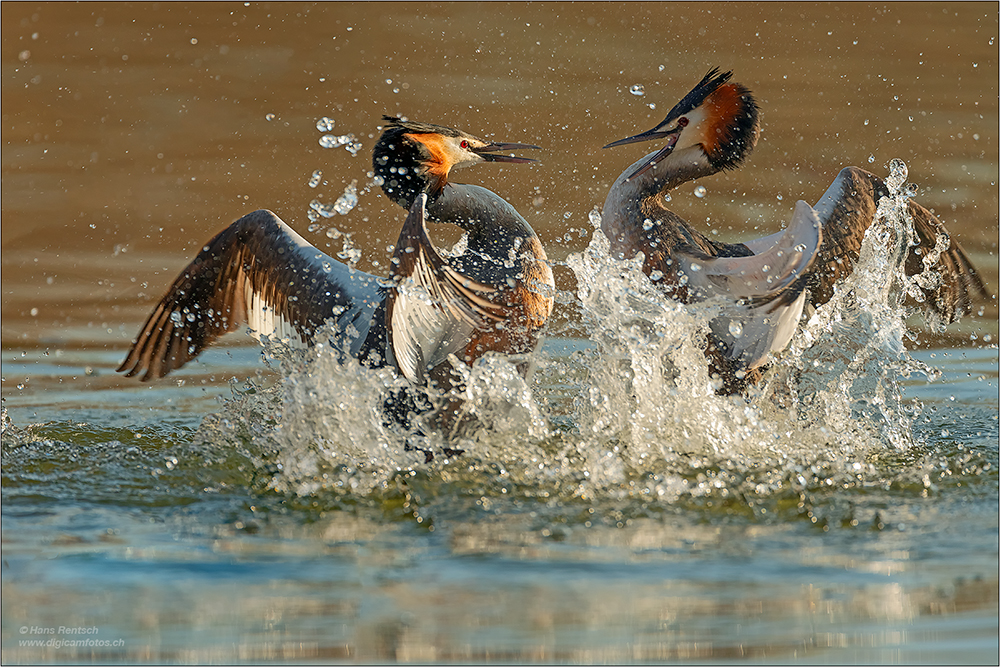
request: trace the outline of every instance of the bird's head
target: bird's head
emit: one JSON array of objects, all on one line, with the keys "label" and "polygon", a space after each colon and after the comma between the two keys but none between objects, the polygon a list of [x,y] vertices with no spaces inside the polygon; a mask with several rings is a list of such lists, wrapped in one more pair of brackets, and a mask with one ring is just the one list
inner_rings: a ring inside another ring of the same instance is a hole
[{"label": "bird's head", "polygon": [[373,172],[382,179],[382,188],[390,198],[408,208],[420,192],[426,192],[433,197],[445,186],[452,169],[484,162],[528,163],[537,160],[502,153],[522,149],[537,149],[541,147],[528,144],[486,141],[457,129],[384,115],[383,132],[373,150]]},{"label": "bird's head", "polygon": [[664,120],[652,129],[608,144],[605,148],[644,141],[662,140],[666,142],[663,148],[636,167],[626,180],[630,180],[652,169],[664,174],[675,172],[685,175],[684,180],[736,168],[744,161],[755,145],[759,134],[758,106],[751,92],[741,84],[728,82],[733,72],[720,73],[715,67],[679,102],[674,106]]}]

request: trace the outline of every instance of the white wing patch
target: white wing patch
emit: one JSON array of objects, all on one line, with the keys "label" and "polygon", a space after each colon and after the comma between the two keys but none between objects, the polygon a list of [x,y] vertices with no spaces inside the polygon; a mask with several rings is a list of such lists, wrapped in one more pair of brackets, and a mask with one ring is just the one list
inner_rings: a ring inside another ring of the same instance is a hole
[{"label": "white wing patch", "polygon": [[266,300],[262,293],[254,291],[253,285],[248,281],[244,281],[244,296],[246,304],[247,325],[251,333],[258,341],[266,337],[274,340],[278,340],[295,347],[307,347],[307,341],[295,327],[294,323],[282,315],[273,302]]},{"label": "white wing patch", "polygon": [[790,225],[783,232],[766,238],[774,240],[771,245],[757,254],[747,257],[722,257],[705,260],[678,254],[679,266],[695,295],[702,300],[718,296],[742,301],[727,314],[711,322],[711,330],[726,346],[726,356],[752,368],[765,364],[769,353],[779,351],[786,346],[794,333],[805,302],[805,281],[803,277],[815,259],[822,241],[822,228],[816,212],[804,201],[798,201]]},{"label": "white wing patch", "polygon": [[404,224],[394,257],[393,279],[397,282],[389,293],[388,310],[390,342],[397,366],[404,377],[415,383],[423,383],[427,370],[436,366],[468,344],[473,333],[503,319],[502,308],[483,295],[496,293],[496,289],[469,279],[450,267],[433,246],[427,233],[425,222],[426,195],[421,195],[414,204]]}]

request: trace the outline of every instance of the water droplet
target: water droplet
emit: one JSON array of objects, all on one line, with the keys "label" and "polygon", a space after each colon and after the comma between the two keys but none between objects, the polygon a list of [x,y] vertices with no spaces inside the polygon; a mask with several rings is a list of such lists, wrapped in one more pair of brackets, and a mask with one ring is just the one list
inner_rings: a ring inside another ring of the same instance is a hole
[{"label": "water droplet", "polygon": [[693,272],[698,272],[702,269],[701,265],[693,261],[690,265],[690,270]]},{"label": "water droplet", "polygon": [[728,329],[730,334],[735,338],[739,338],[743,333],[743,329],[742,325],[739,321],[735,321],[735,320],[730,322]]},{"label": "water droplet", "polygon": [[869,119],[865,119],[863,124],[866,126],[869,124]]},{"label": "water droplet", "polygon": [[331,205],[325,204],[317,199],[315,199],[310,202],[309,207],[313,210],[317,212],[320,216],[329,218],[335,216],[335,211]]},{"label": "water droplet", "polygon": [[784,200],[783,199],[783,195],[779,194],[776,197],[778,201]]},{"label": "water droplet", "polygon": [[313,188],[317,187],[320,183],[322,179],[322,170],[315,170],[312,174],[308,183],[309,187]]},{"label": "water droplet", "polygon": [[658,281],[662,279],[664,274],[658,270],[654,270],[650,272],[649,277],[654,282]]},{"label": "water droplet", "polygon": [[643,230],[647,231],[651,229],[653,227],[653,223],[651,219],[648,218],[644,220],[643,225]]},{"label": "water droplet", "polygon": [[324,261],[322,264],[323,271],[328,273],[332,270],[332,266],[329,261]]},{"label": "water droplet", "polygon": [[706,188],[700,185],[695,187],[694,191],[695,197],[702,198],[706,196],[707,192]]},{"label": "water droplet", "polygon": [[599,210],[595,208],[589,213],[588,217],[590,222],[595,228],[599,228],[603,219]]},{"label": "water droplet", "polygon": [[30,309],[30,313],[32,317],[36,317],[37,316],[39,311],[38,308],[34,307]]},{"label": "water droplet", "polygon": [[629,91],[632,95],[639,96],[644,96],[645,94],[644,86],[641,84],[635,84],[630,87]]},{"label": "water droplet", "polygon": [[663,65],[659,65],[659,71],[663,71],[665,68],[665,66]]},{"label": "water droplet", "polygon": [[340,136],[327,134],[319,139],[319,144],[325,148],[335,148],[343,145],[354,156],[361,149],[362,145],[353,134],[340,135]]},{"label": "water droplet", "polygon": [[319,140],[320,145],[325,148],[334,148],[343,145],[347,140],[346,136],[324,135]]},{"label": "water droplet", "polygon": [[568,220],[569,219],[572,217],[572,213],[568,211],[566,212],[564,212],[563,217]]},{"label": "water droplet", "polygon": [[351,211],[358,203],[356,180],[345,188],[344,192],[334,204],[333,208],[339,215],[345,215]]},{"label": "water droplet", "polygon": [[276,117],[277,116],[273,113],[267,113],[265,117],[267,121],[273,121]]},{"label": "water droplet", "polygon": [[900,158],[894,158],[889,162],[890,176],[886,180],[886,184],[890,192],[897,193],[905,182],[908,174],[908,170],[906,164]]},{"label": "water droplet", "polygon": [[669,202],[672,200],[672,196],[669,192],[665,192],[664,194],[663,192],[663,197],[664,201]]},{"label": "water droplet", "polygon": [[318,224],[310,224],[307,228],[309,232],[314,233],[318,231],[322,227]]},{"label": "water droplet", "polygon": [[919,186],[914,183],[910,183],[906,185],[904,194],[908,197],[916,197],[919,191]]},{"label": "water droplet", "polygon": [[868,162],[872,164],[875,160],[876,159],[874,155],[870,155],[868,158]]},{"label": "water droplet", "polygon": [[331,132],[335,124],[334,119],[327,117],[323,117],[316,121],[316,127],[318,131],[323,132]]}]

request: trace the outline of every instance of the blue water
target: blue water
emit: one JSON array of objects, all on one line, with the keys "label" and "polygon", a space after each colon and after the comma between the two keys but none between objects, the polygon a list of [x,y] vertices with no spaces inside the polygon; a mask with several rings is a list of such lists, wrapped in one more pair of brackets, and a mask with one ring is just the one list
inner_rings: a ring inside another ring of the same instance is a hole
[{"label": "blue water", "polygon": [[[879,452],[853,482],[826,452],[811,467],[754,468],[753,462],[700,459],[664,471],[644,471],[588,495],[563,479],[550,482],[498,471],[474,458],[400,472],[375,490],[298,493],[275,491],[276,472],[249,440],[203,426],[206,415],[236,419],[229,377],[254,377],[261,388],[277,381],[255,346],[215,349],[172,382],[128,386],[111,373],[119,354],[83,351],[47,356],[38,351],[4,351],[4,403],[10,422],[3,434],[3,662],[445,661],[650,662],[991,662],[997,658],[997,349],[926,350],[913,356],[943,371],[937,382],[908,380],[905,394],[924,403],[914,426],[915,447]],[[32,628],[97,627],[95,637],[118,646],[25,646],[23,641],[78,638],[71,635],[34,635]],[[574,383],[543,378],[536,389],[553,412],[569,411]],[[553,340],[544,349],[553,364],[565,362],[587,343]],[[682,478],[703,491],[656,497],[655,485]],[[576,437],[566,424],[542,445]]]}]

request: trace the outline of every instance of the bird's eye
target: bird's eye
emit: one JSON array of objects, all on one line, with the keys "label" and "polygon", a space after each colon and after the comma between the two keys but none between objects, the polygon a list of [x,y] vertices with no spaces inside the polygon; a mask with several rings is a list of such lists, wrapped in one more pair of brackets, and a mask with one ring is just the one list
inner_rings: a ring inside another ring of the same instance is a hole
[{"label": "bird's eye", "polygon": [[459,146],[463,149],[468,149],[469,147],[469,142],[466,140],[462,140]]},{"label": "bird's eye", "polygon": [[682,128],[686,127],[689,123],[689,121],[686,117],[682,117],[677,120],[678,127]]}]

